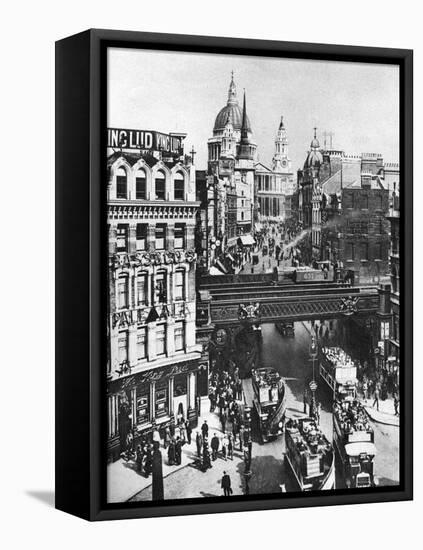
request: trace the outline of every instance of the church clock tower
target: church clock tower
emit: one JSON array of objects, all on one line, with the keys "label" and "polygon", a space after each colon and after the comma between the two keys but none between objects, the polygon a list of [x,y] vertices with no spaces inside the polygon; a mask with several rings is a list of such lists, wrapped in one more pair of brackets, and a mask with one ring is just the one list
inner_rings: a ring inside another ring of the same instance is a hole
[{"label": "church clock tower", "polygon": [[273,171],[284,173],[292,173],[291,161],[288,155],[288,142],[286,130],[284,124],[282,116],[279,127],[275,141],[275,152],[272,161],[272,167]]}]

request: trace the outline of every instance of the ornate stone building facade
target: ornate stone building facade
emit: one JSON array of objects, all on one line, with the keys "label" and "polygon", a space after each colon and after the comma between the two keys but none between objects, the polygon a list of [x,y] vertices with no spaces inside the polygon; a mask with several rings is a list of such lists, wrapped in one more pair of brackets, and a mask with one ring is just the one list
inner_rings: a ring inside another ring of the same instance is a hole
[{"label": "ornate stone building facade", "polygon": [[209,261],[209,266],[215,264],[217,259],[235,250],[239,239],[252,243],[254,195],[254,161],[257,145],[253,142],[251,126],[247,113],[245,91],[242,109],[239,104],[234,79],[232,75],[228,93],[227,104],[221,109],[216,118],[213,130],[213,135],[208,141],[208,206],[207,227],[208,241],[211,247]]},{"label": "ornate stone building facade", "polygon": [[196,403],[198,364],[200,353],[195,334],[196,310],[195,280],[196,256],[194,249],[194,235],[196,215],[199,204],[195,199],[195,167],[180,155],[166,156],[160,152],[142,154],[119,150],[108,157],[108,190],[107,219],[109,231],[109,287],[107,387],[108,391],[108,455],[114,461],[124,449],[129,431],[136,438],[151,433],[155,426],[160,430],[175,423],[175,418],[182,416],[196,423],[197,413]]},{"label": "ornate stone building facade", "polygon": [[300,218],[305,228],[310,230],[312,257],[317,260],[329,260],[340,263],[354,274],[358,281],[377,283],[386,278],[388,273],[389,239],[389,225],[386,218],[391,190],[396,187],[399,181],[399,165],[385,164],[381,155],[372,153],[364,153],[357,155],[349,155],[341,150],[326,150],[321,148],[315,130],[303,169],[298,171],[299,201]]},{"label": "ornate stone building facade", "polygon": [[282,116],[281,119],[275,141],[275,149],[271,169],[261,162],[255,163],[255,189],[257,209],[258,213],[257,220],[260,224],[273,223],[277,223],[291,217],[292,197],[296,188],[294,175],[288,152],[288,140],[286,130]]}]

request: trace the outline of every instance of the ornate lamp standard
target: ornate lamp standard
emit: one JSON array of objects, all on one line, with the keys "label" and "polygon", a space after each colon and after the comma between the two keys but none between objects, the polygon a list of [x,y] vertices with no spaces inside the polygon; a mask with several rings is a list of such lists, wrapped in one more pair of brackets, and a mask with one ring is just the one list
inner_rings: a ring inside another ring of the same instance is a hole
[{"label": "ornate lamp standard", "polygon": [[310,348],[309,354],[312,362],[312,379],[309,384],[311,392],[310,415],[311,417],[316,418],[317,416],[317,410],[315,393],[317,388],[317,383],[315,380],[315,361],[317,357],[318,348],[317,345],[317,339],[316,335],[313,330],[311,335]]}]

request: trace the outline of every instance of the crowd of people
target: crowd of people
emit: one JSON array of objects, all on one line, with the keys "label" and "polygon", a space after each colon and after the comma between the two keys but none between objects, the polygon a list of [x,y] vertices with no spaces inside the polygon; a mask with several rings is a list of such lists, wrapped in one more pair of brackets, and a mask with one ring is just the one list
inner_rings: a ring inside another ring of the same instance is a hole
[{"label": "crowd of people", "polygon": [[334,413],[337,417],[340,423],[342,430],[347,433],[350,433],[354,431],[365,431],[370,433],[372,429],[369,423],[368,416],[365,410],[357,399],[350,401],[346,400],[334,402]]}]

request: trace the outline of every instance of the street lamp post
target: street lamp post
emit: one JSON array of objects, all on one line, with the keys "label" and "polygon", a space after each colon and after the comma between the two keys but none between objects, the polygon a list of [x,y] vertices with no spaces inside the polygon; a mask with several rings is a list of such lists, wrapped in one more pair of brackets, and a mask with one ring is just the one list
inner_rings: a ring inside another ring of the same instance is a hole
[{"label": "street lamp post", "polygon": [[316,398],[315,393],[317,388],[317,384],[315,380],[315,362],[317,355],[317,339],[314,331],[311,336],[310,349],[310,356],[312,363],[312,380],[309,384],[311,392],[310,417],[317,418],[317,413]]}]

